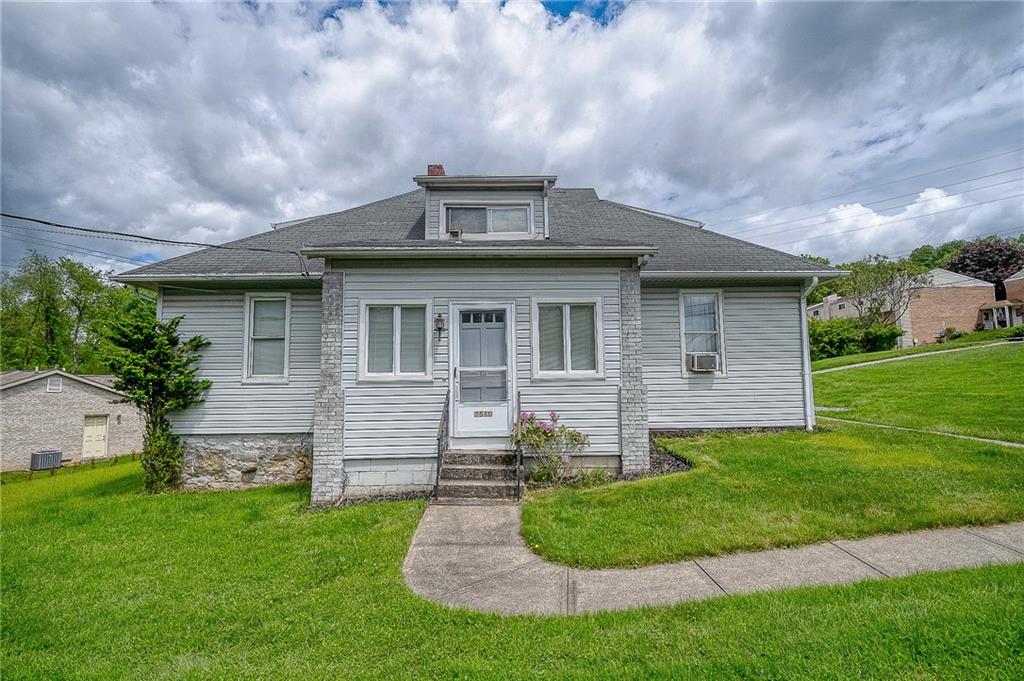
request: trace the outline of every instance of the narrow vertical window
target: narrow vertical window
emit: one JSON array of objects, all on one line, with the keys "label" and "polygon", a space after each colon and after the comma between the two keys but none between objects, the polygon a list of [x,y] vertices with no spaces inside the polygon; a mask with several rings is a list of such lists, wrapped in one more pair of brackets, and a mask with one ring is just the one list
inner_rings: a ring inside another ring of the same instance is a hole
[{"label": "narrow vertical window", "polygon": [[565,371],[564,350],[564,342],[563,305],[539,305],[539,312],[539,362],[541,371]]},{"label": "narrow vertical window", "polygon": [[247,309],[248,315],[247,324],[248,334],[246,350],[246,378],[287,378],[287,369],[289,297],[285,295],[261,295],[249,296]]}]

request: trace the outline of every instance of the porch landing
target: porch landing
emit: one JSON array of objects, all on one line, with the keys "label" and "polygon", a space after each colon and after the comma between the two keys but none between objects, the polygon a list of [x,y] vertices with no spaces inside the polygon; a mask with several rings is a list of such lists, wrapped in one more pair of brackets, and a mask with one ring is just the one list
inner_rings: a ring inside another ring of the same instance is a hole
[{"label": "porch landing", "polygon": [[849,541],[843,540],[791,549],[779,549],[692,560],[633,569],[580,570],[546,562],[530,551],[521,537],[519,505],[430,505],[415,534],[402,571],[411,590],[432,601],[453,607],[505,614],[561,615],[665,605],[726,595],[814,585],[837,584],[999,563],[1024,563],[1024,522],[985,527],[928,530]]}]

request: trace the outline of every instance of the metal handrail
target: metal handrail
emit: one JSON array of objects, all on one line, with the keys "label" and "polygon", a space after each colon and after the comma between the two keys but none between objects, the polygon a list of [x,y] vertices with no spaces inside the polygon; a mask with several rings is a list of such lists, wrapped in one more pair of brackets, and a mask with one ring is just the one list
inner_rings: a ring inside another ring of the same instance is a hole
[{"label": "metal handrail", "polygon": [[446,393],[444,404],[441,415],[437,433],[437,452],[436,473],[433,497],[438,499],[444,451],[447,451],[449,443],[448,425],[449,417],[449,408],[451,393],[450,388]]},{"label": "metal handrail", "polygon": [[[523,448],[521,443],[517,443],[516,448],[516,484],[515,497],[517,501],[521,500],[524,478]],[[518,420],[521,409],[521,394],[518,390],[516,393],[516,401],[514,413],[516,419]]]}]

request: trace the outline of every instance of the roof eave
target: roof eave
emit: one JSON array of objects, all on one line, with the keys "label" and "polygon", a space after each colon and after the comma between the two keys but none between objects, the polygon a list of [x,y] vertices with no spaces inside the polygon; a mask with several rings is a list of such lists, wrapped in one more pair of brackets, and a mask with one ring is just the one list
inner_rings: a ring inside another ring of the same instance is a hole
[{"label": "roof eave", "polygon": [[413,176],[414,183],[425,188],[471,189],[478,188],[524,188],[543,189],[546,181],[549,188],[557,182],[557,175],[492,176],[464,176],[446,175],[442,176],[422,175]]},{"label": "roof eave", "polygon": [[571,246],[529,247],[508,246],[494,247],[451,247],[429,248],[391,247],[352,248],[341,245],[304,248],[300,251],[304,256],[322,258],[375,259],[382,258],[413,258],[458,259],[486,257],[533,258],[571,258],[594,257],[637,257],[656,254],[658,248],[650,246]]},{"label": "roof eave", "polygon": [[28,377],[0,385],[0,390],[4,390],[52,376],[57,375],[75,380],[87,385],[105,390],[123,397],[123,393],[108,385],[74,374],[58,369],[50,369],[43,371],[34,373]]},{"label": "roof eave", "polygon": [[[122,274],[111,277],[115,282],[128,284],[139,283],[184,282],[250,281],[281,280],[304,280],[310,278],[302,273],[297,272],[293,273],[228,273],[162,274],[158,273],[146,274]],[[319,272],[313,274],[318,277]]]},{"label": "roof eave", "polygon": [[849,275],[850,271],[838,270],[805,270],[771,271],[734,270],[730,271],[649,271],[645,270],[640,273],[642,279],[769,279],[780,279],[801,280],[816,277],[821,281],[836,279]]}]

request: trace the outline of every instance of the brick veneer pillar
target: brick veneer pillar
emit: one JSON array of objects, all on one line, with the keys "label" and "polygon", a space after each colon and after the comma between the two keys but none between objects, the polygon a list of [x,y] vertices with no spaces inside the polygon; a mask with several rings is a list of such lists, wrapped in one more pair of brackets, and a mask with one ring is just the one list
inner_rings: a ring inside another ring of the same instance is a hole
[{"label": "brick veneer pillar", "polygon": [[321,368],[319,388],[315,398],[311,504],[317,506],[331,505],[343,499],[345,487],[345,475],[343,457],[344,400],[342,384],[343,298],[344,272],[328,269],[322,277],[321,348]]},{"label": "brick veneer pillar", "polygon": [[620,376],[620,431],[622,470],[626,473],[644,471],[650,469],[647,388],[643,381],[640,279],[638,269],[625,269],[620,271],[620,332],[621,353]]}]

